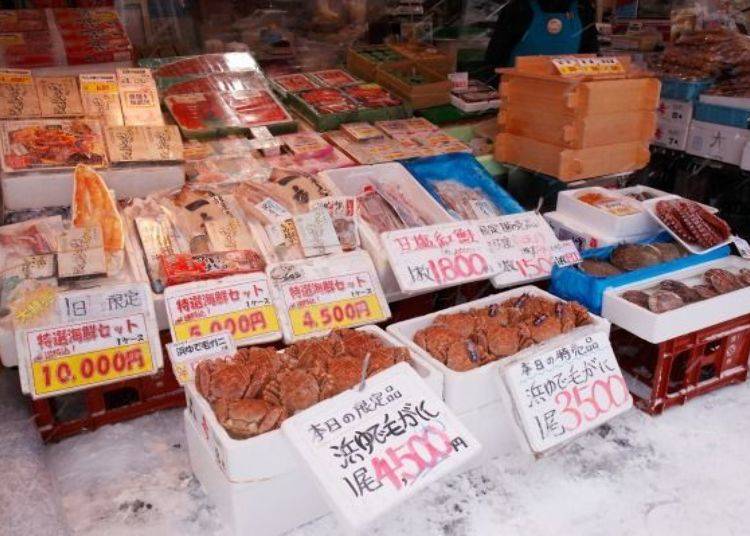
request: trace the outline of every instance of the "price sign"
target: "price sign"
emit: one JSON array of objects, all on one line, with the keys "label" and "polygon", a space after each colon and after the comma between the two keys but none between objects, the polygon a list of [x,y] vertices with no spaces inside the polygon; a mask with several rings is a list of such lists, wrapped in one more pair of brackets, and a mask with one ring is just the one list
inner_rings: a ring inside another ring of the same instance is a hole
[{"label": "price sign", "polygon": [[579,75],[621,74],[626,71],[618,58],[611,57],[567,58],[553,58],[552,63],[560,74],[564,76]]},{"label": "price sign", "polygon": [[371,259],[365,251],[356,252],[278,264],[270,267],[268,271],[280,307],[284,326],[285,340],[292,341],[311,336],[321,335],[333,329],[377,323],[390,318],[390,312]]},{"label": "price sign", "polygon": [[552,247],[551,251],[554,262],[559,268],[580,264],[583,260],[575,244],[572,240],[565,240],[559,242]]},{"label": "price sign", "polygon": [[180,385],[184,385],[194,379],[195,368],[201,361],[230,357],[235,355],[237,348],[231,333],[225,331],[187,341],[168,343],[167,348],[174,374]]},{"label": "price sign", "polygon": [[750,259],[750,244],[744,239],[738,236],[734,236],[734,243],[739,253],[743,258]]},{"label": "price sign", "polygon": [[229,331],[238,346],[280,340],[281,334],[275,306],[272,302],[268,281],[263,272],[231,276],[215,280],[189,283],[167,287],[164,296],[173,341],[179,342],[223,331]]},{"label": "price sign", "polygon": [[87,290],[63,292],[57,296],[55,320],[47,325],[18,330],[16,340],[20,362],[19,371],[24,389],[35,398],[47,397],[137,376],[155,373],[162,363],[161,347],[149,290],[146,284],[133,284]]},{"label": "price sign", "polygon": [[596,332],[554,349],[511,362],[503,368],[503,377],[514,404],[524,434],[533,452],[542,453],[608,421],[632,407],[632,399],[613,352],[606,333]]},{"label": "price sign", "polygon": [[553,264],[552,249],[558,242],[553,230],[541,215],[533,211],[517,214],[507,215],[487,220],[482,220],[478,224],[481,235],[486,242],[493,259],[495,276],[491,280],[496,287],[510,286],[518,283],[536,281],[550,276]]},{"label": "price sign", "polygon": [[476,223],[464,221],[459,222],[398,230],[381,234],[381,240],[385,248],[393,271],[402,291],[411,292],[442,288],[489,278],[494,271],[491,255]]},{"label": "price sign", "polygon": [[553,64],[560,74],[564,76],[577,75],[583,74],[583,71],[577,59],[573,58],[566,58],[553,58],[552,61]]},{"label": "price sign", "polygon": [[482,447],[478,442],[408,364],[401,363],[368,379],[363,390],[352,389],[285,420],[282,429],[318,481],[333,509],[350,533],[364,530],[389,511],[421,489],[457,470],[480,453]]}]

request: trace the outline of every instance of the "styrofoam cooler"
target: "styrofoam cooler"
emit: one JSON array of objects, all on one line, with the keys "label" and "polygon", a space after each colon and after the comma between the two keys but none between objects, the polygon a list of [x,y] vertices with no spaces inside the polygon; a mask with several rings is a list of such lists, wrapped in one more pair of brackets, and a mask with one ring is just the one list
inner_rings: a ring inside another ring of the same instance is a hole
[{"label": "styrofoam cooler", "polygon": [[613,245],[623,242],[630,241],[630,237],[626,238],[619,238],[603,234],[599,230],[571,217],[554,210],[553,212],[548,212],[543,215],[555,233],[558,240],[572,240],[579,251]]},{"label": "styrofoam cooler", "polygon": [[[438,315],[455,313],[484,307],[520,296],[526,293],[559,301],[556,297],[534,286],[524,286],[429,314],[390,325],[387,330],[401,342],[409,347],[416,359],[432,366],[443,377],[444,399],[450,408],[460,417],[481,410],[492,412],[488,420],[477,420],[477,429],[469,428],[481,439],[488,432],[480,429],[490,421],[494,427],[499,421],[504,427],[511,425],[510,409],[503,403],[498,381],[501,359],[472,370],[461,372],[450,369],[444,364],[430,355],[412,340],[416,332],[431,325]],[[592,324],[576,328],[571,331],[525,349],[506,359],[519,359],[549,350],[585,335],[598,331],[609,333],[610,322],[591,314]],[[519,443],[509,440],[514,428],[506,428],[508,440],[495,444],[482,441],[489,457],[496,457]]]},{"label": "styrofoam cooler", "polygon": [[743,153],[750,140],[750,130],[699,121],[692,121],[690,129],[686,149],[687,153],[697,156],[717,160],[729,164],[738,165],[742,162]]}]

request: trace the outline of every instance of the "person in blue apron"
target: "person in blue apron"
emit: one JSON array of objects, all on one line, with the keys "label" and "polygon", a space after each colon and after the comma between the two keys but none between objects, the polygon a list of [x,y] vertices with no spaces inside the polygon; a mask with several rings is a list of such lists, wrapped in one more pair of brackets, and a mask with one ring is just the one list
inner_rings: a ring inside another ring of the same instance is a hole
[{"label": "person in blue apron", "polygon": [[532,55],[560,55],[598,52],[598,44],[594,9],[589,0],[510,0],[501,10],[485,56],[489,68],[513,67],[516,57]]}]

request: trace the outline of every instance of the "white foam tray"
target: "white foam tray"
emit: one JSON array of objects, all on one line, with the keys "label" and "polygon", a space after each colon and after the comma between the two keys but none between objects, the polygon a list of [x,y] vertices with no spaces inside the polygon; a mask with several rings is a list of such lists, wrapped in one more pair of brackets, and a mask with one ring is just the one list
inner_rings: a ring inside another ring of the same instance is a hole
[{"label": "white foam tray", "polygon": [[649,342],[656,344],[750,313],[750,286],[736,291],[683,306],[677,309],[658,314],[628,301],[621,297],[624,292],[630,290],[645,290],[655,286],[664,279],[672,279],[684,282],[689,285],[702,283],[701,275],[710,268],[724,268],[736,273],[741,268],[750,268],[750,261],[736,256],[727,257],[663,275],[605,291],[603,298],[602,315],[613,323]]},{"label": "white foam tray", "polygon": [[[300,465],[287,473],[264,478],[255,478],[242,481],[230,481],[219,467],[214,454],[210,449],[205,430],[185,409],[184,419],[189,458],[193,472],[209,497],[219,511],[222,521],[232,535],[276,536],[328,513],[329,508],[319,492],[315,483]],[[272,461],[276,454],[269,451],[267,460]]]},{"label": "white foam tray", "polygon": [[[696,244],[692,244],[687,242],[670,228],[657,216],[656,209],[656,204],[660,201],[671,199],[683,199],[679,196],[673,195],[669,195],[660,198],[648,200],[642,203],[650,216],[657,224],[661,228],[670,233],[674,239],[684,246],[687,250],[695,254],[701,254],[709,252],[729,244],[733,241],[733,237],[731,236],[722,242],[709,248],[704,248]],[[714,209],[711,209],[710,212],[718,212]]]},{"label": "white foam tray", "polygon": [[452,94],[451,95],[451,104],[455,107],[466,113],[489,112],[487,111],[499,109],[500,105],[500,100],[498,99],[489,101],[473,102],[467,102]]},{"label": "white foam tray", "polygon": [[[355,196],[361,193],[366,185],[371,184],[374,178],[397,183],[419,211],[428,225],[453,222],[453,218],[421,185],[400,163],[382,163],[323,171],[318,175],[335,195]],[[418,294],[406,294],[401,291],[390,265],[379,235],[367,222],[360,218],[358,222],[362,247],[370,254],[381,282],[386,298],[390,303]]]},{"label": "white foam tray", "polygon": [[435,369],[443,376],[444,400],[453,411],[460,415],[477,409],[497,401],[500,397],[497,378],[501,361],[512,359],[518,359],[551,349],[587,334],[599,331],[609,333],[610,322],[591,314],[592,324],[577,328],[571,331],[525,349],[510,357],[496,361],[475,369],[463,372],[458,372],[450,369],[419,346],[413,340],[414,335],[420,330],[430,326],[438,315],[455,313],[472,309],[486,307],[494,303],[499,303],[526,293],[537,296],[541,296],[560,301],[556,297],[532,285],[521,287],[462,304],[426,315],[389,325],[387,330],[412,350],[412,355]]},{"label": "white foam tray", "polygon": [[[208,402],[198,392],[193,382],[185,386],[188,408],[201,429],[205,426],[211,449],[220,460],[225,477],[232,481],[243,481],[275,478],[301,469],[298,459],[287,439],[279,429],[252,438],[241,440],[233,439],[219,423]],[[422,378],[437,395],[442,397],[443,390],[442,377],[431,364],[418,359],[412,350],[412,365]],[[376,335],[390,345],[404,345],[400,341],[376,326],[365,326],[357,329]]]},{"label": "white foam tray", "polygon": [[598,229],[595,229],[584,223],[576,219],[556,211],[545,213],[544,216],[554,231],[559,240],[572,240],[580,251],[608,246],[612,246],[621,243],[633,243],[654,236],[655,233],[650,233],[628,237],[619,238],[602,234]]},{"label": "white foam tray", "polygon": [[[73,192],[73,169],[64,171],[27,173],[3,173],[1,181],[4,206],[6,210],[18,210],[71,205]],[[180,164],[158,166],[115,167],[103,169],[99,171],[110,189],[114,191],[117,199],[125,199],[133,197],[144,197],[154,191],[181,187],[185,181],[184,165]]]},{"label": "white foam tray", "polygon": [[[599,187],[591,187],[572,190],[563,190],[558,193],[557,206],[558,212],[572,217],[580,221],[584,221],[589,225],[597,229],[606,229],[608,234],[614,237],[619,238],[659,232],[658,226],[642,207],[640,202],[621,194],[616,190],[611,190]],[[602,194],[616,199],[635,208],[639,213],[627,216],[616,216],[579,200],[578,197],[590,192]]]}]

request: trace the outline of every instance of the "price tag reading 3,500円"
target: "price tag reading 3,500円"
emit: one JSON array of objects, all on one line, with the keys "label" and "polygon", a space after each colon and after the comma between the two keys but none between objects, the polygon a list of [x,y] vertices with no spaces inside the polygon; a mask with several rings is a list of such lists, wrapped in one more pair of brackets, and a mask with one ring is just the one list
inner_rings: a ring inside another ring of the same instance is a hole
[{"label": "price tag reading 3,500\u5186", "polygon": [[510,363],[503,369],[504,382],[510,393],[519,418],[521,427],[533,453],[541,454],[617,416],[632,407],[632,399],[615,357],[606,333],[596,332],[554,349]]},{"label": "price tag reading 3,500\u5186", "polygon": [[169,287],[163,292],[173,340],[179,342],[227,330],[232,336],[238,346],[259,343],[270,342],[282,338],[275,307],[272,302],[268,282],[265,274],[261,272],[237,275],[214,280],[182,284]]},{"label": "price tag reading 3,500\u5186", "polygon": [[368,379],[363,390],[348,390],[284,421],[282,429],[318,481],[334,510],[348,529],[347,533],[358,532],[371,526],[377,519],[427,485],[454,472],[481,452],[481,446],[478,442],[408,364],[401,363]]}]

